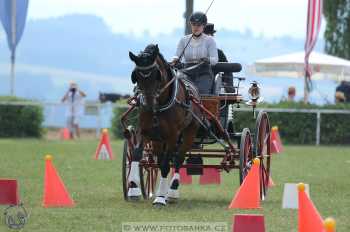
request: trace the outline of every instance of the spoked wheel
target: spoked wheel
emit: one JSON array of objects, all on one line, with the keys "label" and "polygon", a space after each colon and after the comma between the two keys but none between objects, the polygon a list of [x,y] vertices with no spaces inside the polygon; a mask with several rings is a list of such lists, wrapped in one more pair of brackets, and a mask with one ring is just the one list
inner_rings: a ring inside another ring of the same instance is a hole
[{"label": "spoked wheel", "polygon": [[128,196],[129,186],[128,180],[130,175],[131,166],[132,158],[132,154],[133,148],[134,150],[133,144],[129,144],[128,140],[125,140],[124,142],[124,146],[122,164],[122,169],[123,187],[124,198],[127,202],[129,200]]},{"label": "spoked wheel", "polygon": [[150,199],[155,195],[155,194],[158,178],[158,168],[151,166],[157,164],[156,159],[156,155],[155,157],[153,153],[152,144],[150,143],[146,143],[144,147],[144,152],[143,156],[145,160],[144,161],[150,166],[144,167],[141,164],[140,177],[140,182],[142,194],[145,200]]},{"label": "spoked wheel", "polygon": [[270,125],[268,116],[266,112],[260,111],[258,115],[256,123],[255,146],[255,153],[256,157],[260,159],[260,195],[262,200],[264,200],[267,193],[268,186],[270,175],[270,164],[271,160],[270,143]]},{"label": "spoked wheel", "polygon": [[250,131],[248,128],[244,128],[242,132],[240,144],[240,160],[239,167],[240,171],[239,174],[240,180],[240,184],[241,184],[251,168],[253,163],[253,153],[252,140],[251,136]]}]

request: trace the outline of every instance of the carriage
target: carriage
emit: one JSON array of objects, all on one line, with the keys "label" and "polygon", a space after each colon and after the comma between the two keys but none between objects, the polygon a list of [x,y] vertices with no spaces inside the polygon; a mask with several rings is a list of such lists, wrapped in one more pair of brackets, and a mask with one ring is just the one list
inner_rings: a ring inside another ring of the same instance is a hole
[{"label": "carriage", "polygon": [[[255,130],[251,132],[249,128],[245,128],[240,132],[234,131],[234,118],[227,116],[242,104],[246,104],[252,107],[255,116],[255,108],[259,101],[259,88],[256,82],[253,82],[249,90],[251,96],[249,101],[245,101],[242,95],[239,91],[240,82],[245,80],[241,77],[233,77],[233,84],[229,93],[221,80],[224,72],[230,72],[237,73],[241,71],[241,65],[237,63],[219,63],[211,68],[219,73],[215,76],[215,85],[212,95],[201,96],[200,99],[192,98],[191,102],[198,106],[205,117],[201,122],[201,127],[196,136],[192,148],[185,155],[186,161],[181,167],[186,169],[188,174],[193,175],[201,175],[204,168],[213,168],[223,171],[229,172],[235,169],[239,169],[239,180],[241,184],[252,166],[254,158],[260,158],[260,195],[261,199],[265,198],[269,181],[271,157],[270,148],[270,125],[268,116],[266,112],[260,111],[257,116]],[[129,200],[128,195],[128,180],[130,173],[130,167],[133,154],[137,140],[137,128],[127,124],[130,113],[138,107],[138,100],[136,95],[128,100],[129,108],[122,116],[121,120],[124,131],[125,139],[122,166],[123,192],[125,200]],[[139,165],[140,185],[141,191],[144,199],[149,199],[154,196],[157,183],[160,173],[157,158],[153,153],[152,142],[143,143],[142,158]],[[221,161],[216,164],[211,164],[214,162],[202,162],[213,158]],[[174,70],[180,73],[187,73],[188,69]]]}]

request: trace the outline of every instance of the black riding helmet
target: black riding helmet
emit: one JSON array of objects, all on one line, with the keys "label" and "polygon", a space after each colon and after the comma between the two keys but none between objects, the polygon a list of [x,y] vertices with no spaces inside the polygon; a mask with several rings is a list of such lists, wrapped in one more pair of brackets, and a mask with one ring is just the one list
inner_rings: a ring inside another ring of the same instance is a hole
[{"label": "black riding helmet", "polygon": [[192,23],[197,23],[205,26],[207,23],[207,17],[204,13],[200,12],[195,12],[190,16],[190,20],[188,20]]}]

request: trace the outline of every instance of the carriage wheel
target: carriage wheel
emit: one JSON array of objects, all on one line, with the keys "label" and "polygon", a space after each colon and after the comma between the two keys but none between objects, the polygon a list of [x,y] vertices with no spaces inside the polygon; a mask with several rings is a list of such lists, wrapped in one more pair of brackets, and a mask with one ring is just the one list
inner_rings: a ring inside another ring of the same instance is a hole
[{"label": "carriage wheel", "polygon": [[268,116],[266,112],[260,111],[256,123],[255,146],[255,153],[256,157],[260,159],[260,195],[262,200],[264,200],[267,193],[268,186],[270,174],[270,164],[271,160],[270,143],[270,125]]},{"label": "carriage wheel", "polygon": [[128,179],[130,174],[132,158],[132,152],[131,152],[133,148],[129,146],[128,141],[129,140],[125,140],[124,143],[123,155],[122,164],[122,170],[123,186],[123,190],[124,198],[127,202],[129,200],[128,195],[129,186],[128,183]]},{"label": "carriage wheel", "polygon": [[240,171],[239,175],[240,179],[240,183],[241,185],[248,172],[252,167],[253,159],[253,155],[252,140],[251,136],[250,131],[248,128],[244,128],[242,132],[242,134],[240,144],[240,160],[239,167]]},{"label": "carriage wheel", "polygon": [[[140,172],[140,181],[142,194],[145,200],[150,199],[155,195],[155,194],[158,178],[158,168],[152,167],[148,167],[146,168],[141,165],[142,166]],[[152,147],[151,143],[147,143],[144,147],[144,150],[148,152],[148,155],[145,156],[147,160],[148,164],[156,164],[156,158],[153,154],[152,151]]]}]

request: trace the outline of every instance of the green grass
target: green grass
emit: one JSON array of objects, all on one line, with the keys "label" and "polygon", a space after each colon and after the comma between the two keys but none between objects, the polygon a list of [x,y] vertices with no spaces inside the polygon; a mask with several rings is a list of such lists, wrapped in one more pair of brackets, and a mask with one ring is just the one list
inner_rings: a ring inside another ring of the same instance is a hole
[{"label": "green grass", "polygon": [[[126,202],[123,199],[121,177],[121,164],[122,142],[118,141],[111,143],[117,159],[110,161],[97,161],[92,158],[96,148],[98,141],[82,141],[70,142],[35,140],[0,140],[0,178],[15,178],[19,180],[21,198],[30,214],[29,222],[22,231],[61,231],[121,231],[121,222],[140,221],[187,221],[220,222],[224,221],[231,224],[233,214],[240,213],[255,213],[264,214],[267,231],[272,232],[297,231],[297,211],[282,209],[283,183],[296,183],[302,181],[310,184],[310,193],[314,203],[323,217],[332,216],[337,219],[337,231],[350,231],[350,147],[331,147],[287,146],[283,154],[274,156],[272,162],[272,176],[277,186],[270,190],[267,200],[262,203],[263,210],[228,210],[227,208],[238,186],[238,176],[237,171],[222,174],[223,181],[221,185],[201,186],[197,184],[181,186],[181,193],[182,199],[176,204],[169,205],[163,209],[157,209],[153,208],[150,201]],[[48,153],[53,154],[54,158],[53,162],[76,203],[76,208],[52,208],[46,209],[41,206],[43,188],[44,166],[44,155]],[[3,217],[0,213],[0,231],[10,231],[3,222]]]}]

